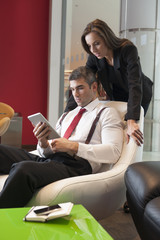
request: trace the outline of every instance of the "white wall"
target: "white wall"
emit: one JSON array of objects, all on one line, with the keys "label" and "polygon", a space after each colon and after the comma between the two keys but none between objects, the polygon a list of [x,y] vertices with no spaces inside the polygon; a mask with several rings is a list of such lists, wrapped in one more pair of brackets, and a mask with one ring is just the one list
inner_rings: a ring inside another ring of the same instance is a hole
[{"label": "white wall", "polygon": [[122,18],[121,25],[121,30],[131,29],[136,28],[155,28],[156,26],[156,13],[155,9],[156,9],[157,0],[122,0],[122,9],[121,20]]},{"label": "white wall", "polygon": [[66,42],[65,65],[65,69],[68,70],[73,69],[81,65],[85,65],[86,60],[87,56],[83,49],[81,45],[81,35],[84,29],[88,23],[98,18],[104,21],[111,27],[115,34],[119,35],[120,19],[120,0],[83,0],[67,0],[67,10],[66,33]]}]

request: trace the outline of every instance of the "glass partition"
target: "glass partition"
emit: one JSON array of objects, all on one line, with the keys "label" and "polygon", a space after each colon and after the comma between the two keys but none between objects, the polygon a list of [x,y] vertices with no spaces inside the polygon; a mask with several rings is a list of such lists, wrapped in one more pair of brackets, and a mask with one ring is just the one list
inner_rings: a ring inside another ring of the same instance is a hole
[{"label": "glass partition", "polygon": [[[156,155],[156,160],[160,153],[160,110],[159,106],[160,102],[160,70],[160,61],[159,57],[160,51],[160,0],[152,0],[154,1],[146,0],[133,0],[122,0],[121,3],[121,19],[120,36],[125,37],[131,40],[137,46],[141,62],[143,72],[153,81],[153,95],[152,100],[145,118],[144,125],[144,150],[146,158],[149,160],[153,159]],[[145,5],[145,10],[143,9]]]},{"label": "glass partition", "polygon": [[68,78],[68,74],[74,69],[79,66],[85,65],[88,57],[86,53],[83,49],[81,43],[81,35],[83,31],[87,24],[97,18],[98,18],[108,23],[108,25],[112,28],[116,35],[120,34],[119,33],[120,21],[120,0],[98,0],[100,1],[94,0],[67,0],[66,19],[66,27],[65,50],[65,68],[64,99],[64,108],[69,96],[68,85],[69,87]]},{"label": "glass partition", "polygon": [[[68,76],[71,71],[78,66],[85,65],[87,59],[87,55],[82,48],[80,39],[83,30],[89,22],[97,18],[104,20],[113,30],[117,36],[125,37],[134,42],[138,49],[143,72],[149,77],[150,77],[154,84],[153,91],[153,97],[146,116],[144,124],[144,152],[154,152],[160,156],[160,110],[159,106],[160,102],[160,71],[159,73],[160,65],[160,26],[160,0],[140,0],[98,0],[67,0],[66,17],[66,27],[65,50],[65,58],[64,60],[65,64],[64,97],[64,109],[69,96],[69,89]],[[144,4],[146,9],[144,13]]]}]

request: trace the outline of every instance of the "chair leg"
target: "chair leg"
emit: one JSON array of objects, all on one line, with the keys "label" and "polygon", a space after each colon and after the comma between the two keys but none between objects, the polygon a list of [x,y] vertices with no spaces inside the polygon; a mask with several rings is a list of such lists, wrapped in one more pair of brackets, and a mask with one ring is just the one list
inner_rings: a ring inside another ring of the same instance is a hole
[{"label": "chair leg", "polygon": [[123,206],[123,209],[125,213],[130,213],[130,209],[127,201],[126,201]]}]

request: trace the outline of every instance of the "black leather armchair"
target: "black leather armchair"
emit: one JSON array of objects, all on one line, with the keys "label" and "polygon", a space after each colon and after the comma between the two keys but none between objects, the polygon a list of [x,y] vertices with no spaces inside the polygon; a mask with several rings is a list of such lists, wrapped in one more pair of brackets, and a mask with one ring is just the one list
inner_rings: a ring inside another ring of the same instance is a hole
[{"label": "black leather armchair", "polygon": [[127,191],[127,199],[131,214],[137,230],[142,240],[160,240],[160,161],[150,161],[148,162],[141,162],[135,163],[129,166],[125,174],[125,180]]}]

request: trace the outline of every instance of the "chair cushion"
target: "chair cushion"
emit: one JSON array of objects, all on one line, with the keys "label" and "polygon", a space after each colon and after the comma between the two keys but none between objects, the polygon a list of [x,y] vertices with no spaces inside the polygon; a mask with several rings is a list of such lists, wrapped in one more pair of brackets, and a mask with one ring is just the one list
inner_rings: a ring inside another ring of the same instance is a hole
[{"label": "chair cushion", "polygon": [[8,128],[10,123],[10,119],[13,117],[14,113],[14,111],[12,107],[11,107],[7,104],[0,102],[0,136],[1,136],[6,132]]},{"label": "chair cushion", "polygon": [[10,124],[10,118],[8,117],[4,117],[4,118],[0,120],[0,136],[2,136],[7,130]]},{"label": "chair cushion", "polygon": [[14,114],[14,111],[12,107],[7,104],[0,102],[0,120],[4,118],[5,117],[12,118]]}]

